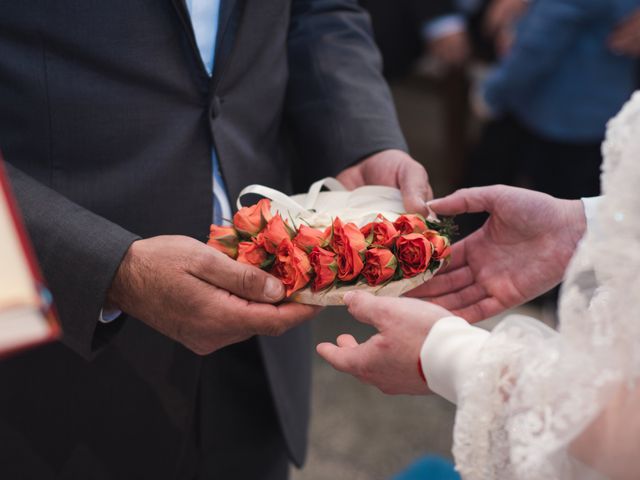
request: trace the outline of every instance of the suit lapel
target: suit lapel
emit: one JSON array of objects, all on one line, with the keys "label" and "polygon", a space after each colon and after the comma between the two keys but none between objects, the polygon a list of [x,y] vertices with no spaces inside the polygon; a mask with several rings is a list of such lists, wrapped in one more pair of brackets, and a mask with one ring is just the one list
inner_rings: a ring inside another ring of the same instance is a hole
[{"label": "suit lapel", "polygon": [[218,32],[216,46],[216,57],[212,81],[212,85],[214,89],[219,83],[221,77],[230,59],[238,32],[243,11],[247,0],[221,0]]},{"label": "suit lapel", "polygon": [[[216,54],[213,75],[211,81],[213,89],[217,86],[231,55],[240,23],[246,0],[220,0],[220,4],[219,25],[216,44]],[[198,64],[201,68],[201,73],[208,77],[209,76],[203,63],[200,55],[191,20],[185,0],[172,0],[173,5],[184,29],[193,53],[195,56]]]},{"label": "suit lapel", "polygon": [[183,27],[193,54],[195,57],[197,63],[200,67],[200,73],[208,79],[209,76],[205,66],[202,61],[197,43],[190,16],[185,0],[172,0],[172,3]]}]

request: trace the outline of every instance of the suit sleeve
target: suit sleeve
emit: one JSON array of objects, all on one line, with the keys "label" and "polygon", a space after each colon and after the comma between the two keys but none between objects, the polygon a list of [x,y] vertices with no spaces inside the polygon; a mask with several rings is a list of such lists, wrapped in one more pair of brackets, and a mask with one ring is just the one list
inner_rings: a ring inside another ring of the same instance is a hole
[{"label": "suit sleeve", "polygon": [[488,80],[485,86],[485,99],[493,111],[501,112],[509,108],[513,102],[525,95],[537,84],[554,71],[585,25],[605,13],[610,4],[605,0],[542,0],[531,4],[526,20],[517,33],[516,40],[512,49],[496,72]]},{"label": "suit sleeve", "polygon": [[107,220],[81,207],[33,179],[18,169],[7,163],[7,169],[10,181],[46,281],[52,293],[62,326],[64,343],[86,358],[91,358],[120,328],[121,322],[105,325],[99,324],[98,319],[112,280],[128,248],[138,237]]},{"label": "suit sleeve", "polygon": [[293,0],[288,45],[290,75],[286,108],[299,155],[304,158],[305,176],[308,181],[327,175],[334,175],[350,165],[372,154],[387,149],[408,149],[398,122],[390,91],[381,74],[381,58],[373,39],[369,18],[355,0]]}]

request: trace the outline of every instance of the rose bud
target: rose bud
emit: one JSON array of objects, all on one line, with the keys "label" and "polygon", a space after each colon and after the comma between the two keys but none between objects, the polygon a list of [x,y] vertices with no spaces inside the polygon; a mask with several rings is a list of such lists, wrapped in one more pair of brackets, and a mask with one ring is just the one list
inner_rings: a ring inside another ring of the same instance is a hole
[{"label": "rose bud", "polygon": [[209,238],[207,244],[208,245],[234,259],[238,257],[238,244],[239,240],[237,232],[233,227],[223,226],[211,225]]},{"label": "rose bud", "polygon": [[338,268],[337,263],[336,256],[334,253],[319,247],[315,247],[309,256],[310,263],[315,273],[315,277],[312,284],[312,289],[314,292],[323,290],[333,285],[336,280]]},{"label": "rose bud", "polygon": [[361,252],[353,248],[347,248],[342,253],[337,255],[338,261],[338,277],[341,281],[348,282],[353,280],[359,276],[364,266],[364,260],[363,260],[365,249]]},{"label": "rose bud", "polygon": [[343,224],[339,218],[335,218],[332,229],[331,247],[338,256],[338,278],[343,281],[350,281],[356,278],[361,272],[364,265],[363,257],[367,247],[367,242],[362,233],[355,224],[351,223]]},{"label": "rose bud", "polygon": [[381,215],[378,215],[377,220],[362,227],[361,231],[369,244],[374,246],[391,247],[394,243],[399,234],[397,230],[391,222]]},{"label": "rose bud", "polygon": [[236,229],[241,236],[248,237],[256,236],[266,225],[267,223],[272,217],[270,209],[272,203],[267,199],[262,199],[255,205],[241,208],[233,217],[233,223]]},{"label": "rose bud", "polygon": [[423,217],[419,215],[413,215],[407,214],[399,217],[393,224],[394,226],[400,234],[405,235],[415,233],[424,233],[428,228],[425,221]]},{"label": "rose bud", "polygon": [[397,259],[389,249],[383,248],[373,248],[366,251],[365,264],[362,274],[370,286],[377,286],[391,279],[395,274],[397,267]]},{"label": "rose bud", "polygon": [[413,277],[427,270],[432,254],[432,249],[431,244],[424,235],[418,234],[409,234],[399,237],[396,243],[397,253],[397,257],[400,267],[405,278]]},{"label": "rose bud", "polygon": [[440,235],[436,231],[432,230],[428,230],[424,235],[431,243],[433,247],[433,258],[436,260],[442,260],[447,258],[451,254],[450,242],[448,238]]},{"label": "rose bud", "polygon": [[293,245],[290,239],[287,238],[282,241],[277,250],[275,263],[270,272],[282,282],[285,287],[287,297],[304,287],[309,283],[312,270],[308,256],[303,250]]},{"label": "rose bud", "polygon": [[265,248],[266,251],[271,254],[275,254],[280,244],[285,240],[290,240],[294,237],[295,231],[282,218],[278,213],[269,221],[264,229],[260,233],[257,239],[257,243]]},{"label": "rose bud", "polygon": [[240,242],[238,248],[238,254],[237,261],[260,268],[267,264],[269,259],[269,255],[263,247],[253,242]]},{"label": "rose bud", "polygon": [[339,218],[336,218],[333,223],[331,231],[331,238],[330,242],[332,250],[336,253],[339,254],[354,248],[357,252],[364,252],[367,247],[367,243],[365,237],[355,224],[351,223],[343,224]]},{"label": "rose bud", "polygon": [[327,233],[305,225],[301,225],[296,236],[293,240],[294,244],[309,254],[316,247],[323,247],[326,241]]}]

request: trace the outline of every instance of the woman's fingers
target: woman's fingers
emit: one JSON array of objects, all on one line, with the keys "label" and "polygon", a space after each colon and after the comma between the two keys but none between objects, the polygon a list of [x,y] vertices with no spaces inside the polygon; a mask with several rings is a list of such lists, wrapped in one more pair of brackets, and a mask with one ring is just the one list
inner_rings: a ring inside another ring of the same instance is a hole
[{"label": "woman's fingers", "polygon": [[476,283],[459,291],[430,299],[430,301],[448,310],[459,310],[475,304],[484,299],[487,298],[487,292],[481,285]]},{"label": "woman's fingers", "polygon": [[496,297],[487,297],[476,303],[460,309],[454,310],[452,313],[466,320],[472,324],[499,314],[505,311],[507,307],[501,303]]},{"label": "woman's fingers", "polygon": [[328,342],[317,345],[316,350],[320,356],[337,370],[357,376],[361,370],[362,358],[361,352],[362,346],[350,347],[341,347]]},{"label": "woman's fingers", "polygon": [[336,342],[339,347],[350,348],[356,347],[359,345],[355,338],[352,335],[348,334],[343,334],[339,336],[338,335]]},{"label": "woman's fingers", "polygon": [[463,267],[437,275],[432,279],[406,294],[407,297],[429,299],[458,291],[473,284],[474,280],[473,274],[469,266],[463,266]]},{"label": "woman's fingers", "polygon": [[467,188],[461,189],[445,197],[430,201],[428,205],[435,213],[442,215],[456,215],[468,213],[491,212],[496,201],[504,190],[505,187],[500,185],[493,185],[495,186]]}]

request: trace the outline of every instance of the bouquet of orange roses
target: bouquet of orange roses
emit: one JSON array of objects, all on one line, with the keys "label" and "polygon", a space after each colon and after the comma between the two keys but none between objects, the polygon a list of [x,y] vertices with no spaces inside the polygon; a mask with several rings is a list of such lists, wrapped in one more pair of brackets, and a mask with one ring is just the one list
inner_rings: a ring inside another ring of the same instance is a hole
[{"label": "bouquet of orange roses", "polygon": [[[273,213],[270,200],[262,199],[257,204],[242,208],[233,216],[233,226],[211,226],[208,244],[237,261],[258,267],[269,272],[281,280],[285,287],[287,296],[295,301],[319,305],[339,304],[345,291],[357,288],[378,292],[398,295],[430,278],[447,260],[450,254],[450,237],[453,225],[450,221],[438,222],[430,221],[419,215],[400,215],[393,222],[380,214],[374,220],[360,227],[351,222],[344,223],[339,217],[334,218],[330,225],[323,229],[314,228],[303,223],[297,226],[277,212]],[[333,297],[327,298],[328,291],[338,292]],[[403,289],[387,288],[396,283]]]}]

